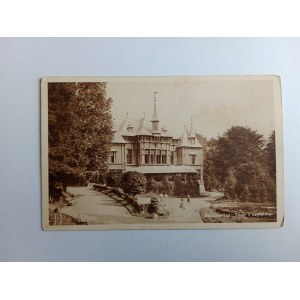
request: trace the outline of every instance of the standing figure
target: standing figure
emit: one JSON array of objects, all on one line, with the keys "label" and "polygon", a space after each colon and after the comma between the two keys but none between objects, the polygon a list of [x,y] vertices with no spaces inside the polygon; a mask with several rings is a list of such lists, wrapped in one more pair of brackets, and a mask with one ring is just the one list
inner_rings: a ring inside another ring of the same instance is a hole
[{"label": "standing figure", "polygon": [[188,193],[187,197],[187,201],[189,205],[190,203],[190,197]]},{"label": "standing figure", "polygon": [[168,197],[168,194],[166,193],[164,193],[164,209],[166,209],[166,205]]},{"label": "standing figure", "polygon": [[184,218],[184,214],[185,206],[184,201],[182,198],[180,202],[181,215],[182,219]]}]

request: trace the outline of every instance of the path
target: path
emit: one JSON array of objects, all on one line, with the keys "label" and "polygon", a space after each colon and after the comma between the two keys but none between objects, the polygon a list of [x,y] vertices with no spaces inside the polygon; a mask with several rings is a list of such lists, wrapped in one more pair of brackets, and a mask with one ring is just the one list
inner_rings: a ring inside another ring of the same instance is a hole
[{"label": "path", "polygon": [[209,207],[210,203],[206,201],[210,198],[190,198],[190,204],[188,204],[186,199],[184,199],[186,208],[184,212],[184,216],[182,219],[181,215],[180,202],[181,198],[175,198],[171,197],[165,200],[166,207],[170,212],[169,218],[161,219],[149,219],[131,215],[124,206],[115,203],[112,198],[98,191],[93,190],[91,187],[68,187],[68,192],[77,195],[74,199],[74,205],[64,207],[62,210],[63,213],[70,215],[75,218],[79,218],[91,225],[100,224],[114,224],[147,223],[182,223],[180,222],[189,223],[203,223],[199,213],[199,209],[205,207]]},{"label": "path", "polygon": [[130,215],[126,208],[120,205],[115,204],[111,198],[104,194],[94,190],[90,187],[68,187],[68,192],[79,196],[74,198],[76,203],[72,206],[68,206],[63,208],[62,212],[70,215],[76,218],[80,218],[88,223],[92,225],[96,224],[137,223],[133,221],[137,218],[131,215]]}]

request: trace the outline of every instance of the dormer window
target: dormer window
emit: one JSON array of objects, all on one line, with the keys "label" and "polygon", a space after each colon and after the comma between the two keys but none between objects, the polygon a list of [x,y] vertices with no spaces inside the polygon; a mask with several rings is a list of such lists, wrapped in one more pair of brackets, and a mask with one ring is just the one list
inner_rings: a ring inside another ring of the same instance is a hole
[{"label": "dormer window", "polygon": [[127,129],[129,133],[133,133],[133,127],[130,123],[127,128]]}]

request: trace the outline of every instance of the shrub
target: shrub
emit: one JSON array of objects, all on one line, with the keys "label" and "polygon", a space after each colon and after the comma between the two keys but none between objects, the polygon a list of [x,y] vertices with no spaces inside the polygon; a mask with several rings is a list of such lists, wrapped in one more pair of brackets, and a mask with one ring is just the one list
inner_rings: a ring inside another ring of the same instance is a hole
[{"label": "shrub", "polygon": [[115,187],[120,187],[122,177],[122,173],[120,172],[109,172],[107,175],[106,179],[106,183],[108,186]]},{"label": "shrub", "polygon": [[148,207],[148,213],[156,213],[158,208],[158,206],[159,204],[157,195],[153,194],[150,196],[151,200],[151,201]]},{"label": "shrub", "polygon": [[132,195],[136,195],[142,193],[144,193],[146,190],[147,181],[145,176],[142,174],[138,172],[130,172],[123,173],[121,181],[121,186],[124,192]]}]

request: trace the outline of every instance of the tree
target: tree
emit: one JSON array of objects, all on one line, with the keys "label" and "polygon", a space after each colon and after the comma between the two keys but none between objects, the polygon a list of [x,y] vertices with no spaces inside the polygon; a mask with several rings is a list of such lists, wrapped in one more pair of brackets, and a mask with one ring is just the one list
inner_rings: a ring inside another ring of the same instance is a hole
[{"label": "tree", "polygon": [[158,191],[158,186],[156,182],[155,181],[152,176],[149,176],[147,179],[146,191],[149,192],[157,193]]},{"label": "tree", "polygon": [[217,150],[216,145],[217,147],[217,141],[214,139],[212,139],[207,142],[205,147],[204,150],[204,163],[203,161],[204,166],[204,170],[203,174],[204,178],[204,182],[206,190],[219,189],[220,185],[219,181],[217,180],[216,175],[217,171],[214,169],[218,167],[215,162],[217,155]]},{"label": "tree", "polygon": [[244,202],[249,202],[247,201],[251,202],[251,193],[250,193],[248,185],[247,184],[243,186],[242,189],[241,196],[241,200]]},{"label": "tree", "polygon": [[223,185],[225,180],[225,179],[230,168],[236,168],[241,165],[256,162],[262,162],[262,157],[264,141],[263,136],[254,131],[247,127],[233,126],[222,136],[217,139],[216,144],[214,160],[214,171],[217,178]]},{"label": "tree", "polygon": [[276,157],[275,138],[275,131],[273,131],[269,137],[268,141],[265,148],[265,162],[269,172],[270,175],[275,181],[276,177]]},{"label": "tree", "polygon": [[240,201],[263,202],[276,202],[276,184],[275,179],[276,175],[275,152],[275,132],[272,133],[266,145],[263,136],[247,127],[233,126],[217,139],[208,141],[204,157],[204,177],[206,188],[209,189],[219,186],[223,186],[226,198],[239,199]]},{"label": "tree", "polygon": [[206,137],[199,133],[195,133],[196,136],[199,142],[203,147],[203,148],[204,153],[209,142]]},{"label": "tree", "polygon": [[132,195],[136,195],[142,193],[144,193],[146,190],[147,181],[145,176],[142,174],[138,172],[133,171],[129,171],[129,172],[124,173],[121,180],[121,186],[124,192]]},{"label": "tree", "polygon": [[235,175],[235,172],[233,168],[232,168],[230,169],[229,169],[228,173],[225,179],[224,187],[224,191],[225,195],[227,198],[236,199],[237,195],[236,193],[237,179]]},{"label": "tree", "polygon": [[112,100],[107,98],[105,90],[106,83],[77,83],[73,82],[69,83],[48,83],[48,109],[49,141],[49,181],[50,189],[58,183],[65,189],[67,185],[74,184],[81,184],[85,177],[85,171],[97,171],[101,174],[106,174],[108,171],[108,165],[107,161],[112,139],[112,120],[110,108]]},{"label": "tree", "polygon": [[182,196],[184,193],[184,186],[182,180],[182,176],[180,174],[176,174],[176,175],[174,183],[174,194],[178,196]]}]

